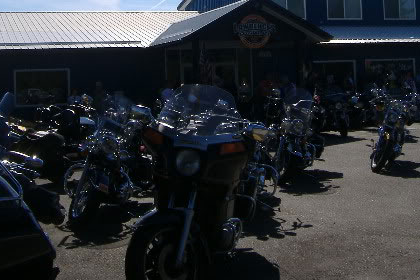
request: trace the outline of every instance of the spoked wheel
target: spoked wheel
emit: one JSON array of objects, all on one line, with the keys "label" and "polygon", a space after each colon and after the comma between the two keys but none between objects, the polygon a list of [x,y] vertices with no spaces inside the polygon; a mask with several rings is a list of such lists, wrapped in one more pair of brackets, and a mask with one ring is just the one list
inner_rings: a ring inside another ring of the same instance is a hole
[{"label": "spoked wheel", "polygon": [[138,231],[133,236],[127,249],[125,264],[125,272],[127,280],[193,280],[197,278],[198,266],[198,262],[196,253],[192,244],[189,241],[184,252],[184,257],[180,267],[175,267],[175,261],[179,240],[180,233],[173,228],[169,227],[166,228],[158,227]]},{"label": "spoked wheel", "polygon": [[69,209],[69,221],[70,225],[76,227],[81,226],[85,224],[91,220],[95,215],[100,205],[100,202],[96,195],[96,192],[94,188],[91,184],[88,178],[86,178],[81,186],[74,195],[71,203]]}]

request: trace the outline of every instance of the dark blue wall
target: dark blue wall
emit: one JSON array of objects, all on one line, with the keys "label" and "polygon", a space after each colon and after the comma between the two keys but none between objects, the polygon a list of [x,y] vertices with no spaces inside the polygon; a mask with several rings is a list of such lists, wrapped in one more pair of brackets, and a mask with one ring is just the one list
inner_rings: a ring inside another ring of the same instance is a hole
[{"label": "dark blue wall", "polygon": [[155,97],[159,89],[164,85],[165,73],[164,49],[133,49],[125,48],[123,49],[101,49],[37,50],[25,51],[21,50],[5,51],[0,51],[0,92],[10,91],[14,91],[14,70],[23,69],[42,69],[65,68],[70,69],[70,88],[77,88],[83,93],[91,94],[94,89],[96,81],[102,81],[105,89],[111,92],[117,90],[123,90],[136,102],[150,103]]},{"label": "dark blue wall", "polygon": [[413,47],[413,45],[396,44],[360,44],[356,46],[337,45],[322,45],[312,49],[311,53],[310,60],[314,61],[319,60],[356,60],[356,70],[358,85],[359,89],[363,88],[365,76],[365,60],[372,59],[408,59],[415,58],[415,70],[416,74],[420,74],[420,52],[418,47]]},{"label": "dark blue wall", "polygon": [[[363,16],[362,20],[328,20],[327,13],[327,0],[306,0],[306,16],[308,21],[316,25],[377,25],[416,25],[420,24],[420,14],[418,13],[420,5],[420,0],[415,0],[416,2],[417,15],[416,20],[384,20],[383,0],[362,0],[362,12]],[[192,0],[190,4],[187,6],[186,10],[201,11],[207,11],[233,3],[239,0]],[[271,0],[263,0],[267,2]]]}]

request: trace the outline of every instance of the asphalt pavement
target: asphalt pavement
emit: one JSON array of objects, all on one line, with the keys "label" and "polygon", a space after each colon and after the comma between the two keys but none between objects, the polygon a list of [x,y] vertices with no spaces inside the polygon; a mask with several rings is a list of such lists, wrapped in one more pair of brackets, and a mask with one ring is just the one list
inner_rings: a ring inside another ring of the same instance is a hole
[{"label": "asphalt pavement", "polygon": [[[321,160],[317,160],[312,167],[300,174],[290,187],[280,189],[275,198],[263,201],[273,208],[261,207],[253,221],[247,225],[234,257],[217,262],[208,273],[208,279],[256,279],[260,280],[295,279],[420,279],[420,156],[419,150],[420,124],[415,124],[409,128],[411,136],[403,148],[404,153],[390,170],[381,174],[372,173],[370,167],[371,139],[377,140],[376,128],[350,132],[348,139],[343,139],[335,132],[324,134],[327,145]],[[131,225],[154,204],[151,198],[139,198],[125,210],[115,207],[102,207],[97,218],[86,230],[75,233],[64,226],[43,225],[57,249],[57,257],[55,264],[60,270],[57,280],[93,279],[110,280],[124,279],[124,261],[126,248],[131,236]],[[62,194],[61,201],[68,208],[70,200]]]}]

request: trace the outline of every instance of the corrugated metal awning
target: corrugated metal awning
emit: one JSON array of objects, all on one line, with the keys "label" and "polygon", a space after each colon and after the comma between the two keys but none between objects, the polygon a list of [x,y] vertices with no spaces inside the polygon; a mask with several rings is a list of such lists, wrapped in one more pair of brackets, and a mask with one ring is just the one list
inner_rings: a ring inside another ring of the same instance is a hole
[{"label": "corrugated metal awning", "polygon": [[322,29],[334,36],[334,39],[322,44],[361,44],[384,43],[420,43],[420,26],[321,26]]}]

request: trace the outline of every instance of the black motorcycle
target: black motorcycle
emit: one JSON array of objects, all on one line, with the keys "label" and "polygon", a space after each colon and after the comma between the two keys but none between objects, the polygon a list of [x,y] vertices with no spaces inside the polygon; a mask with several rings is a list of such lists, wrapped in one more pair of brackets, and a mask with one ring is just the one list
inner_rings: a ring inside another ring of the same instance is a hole
[{"label": "black motorcycle", "polygon": [[266,101],[264,106],[265,116],[265,125],[266,127],[275,126],[280,126],[283,118],[285,114],[284,107],[284,103],[281,95],[281,91],[274,88],[270,95],[266,97]]},{"label": "black motorcycle", "polygon": [[361,128],[367,124],[369,119],[372,117],[369,113],[370,105],[369,103],[372,98],[371,92],[357,92],[350,98],[349,111],[349,115],[350,123],[353,128]]},{"label": "black motorcycle", "polygon": [[326,109],[326,121],[325,125],[323,129],[326,131],[338,131],[342,137],[347,137],[350,123],[348,112],[348,103],[349,95],[338,90],[327,90],[320,95],[321,105]]},{"label": "black motorcycle", "polygon": [[279,179],[281,183],[285,182],[290,179],[300,170],[302,170],[312,165],[315,158],[321,157],[324,147],[324,139],[320,136],[314,133],[311,127],[312,117],[313,99],[310,93],[304,90],[297,89],[295,93],[285,97],[286,116],[283,120],[281,127],[281,135],[276,153],[274,159],[274,166],[279,175]]},{"label": "black motorcycle", "polygon": [[373,151],[370,157],[371,161],[371,168],[373,172],[380,172],[385,167],[390,167],[396,158],[401,155],[404,142],[406,137],[405,126],[410,118],[410,113],[405,107],[402,101],[398,100],[393,100],[387,104],[387,110],[386,108],[383,124],[378,128],[379,137],[378,141],[373,147]]},{"label": "black motorcycle", "polygon": [[157,119],[153,119],[149,108],[137,107],[137,118],[150,125],[143,131],[143,141],[154,156],[154,179],[157,191],[155,198],[156,208],[147,214],[135,225],[136,229],[128,246],[125,262],[126,279],[197,279],[199,264],[211,261],[215,254],[231,252],[235,247],[242,232],[242,220],[249,218],[253,213],[255,202],[252,197],[240,192],[240,183],[244,168],[254,153],[254,139],[263,141],[268,132],[265,127],[253,125],[246,125],[236,109],[234,99],[229,93],[217,87],[202,85],[185,85],[176,90],[174,99],[167,103]]},{"label": "black motorcycle", "polygon": [[[88,154],[84,163],[78,163],[70,167],[65,174],[65,182],[64,187],[66,192],[72,199],[69,210],[69,221],[71,225],[76,227],[83,225],[91,220],[95,215],[101,203],[120,205],[124,205],[134,193],[143,191],[145,185],[150,186],[151,177],[150,172],[151,159],[140,156],[140,143],[136,146],[131,146],[135,139],[137,126],[129,122],[126,124],[122,124],[113,120],[108,117],[103,117],[95,134],[91,137],[88,146]],[[73,174],[82,169],[80,177],[76,184],[71,185]],[[132,180],[132,176],[139,180],[134,183]]]}]

